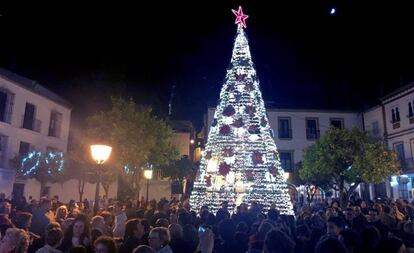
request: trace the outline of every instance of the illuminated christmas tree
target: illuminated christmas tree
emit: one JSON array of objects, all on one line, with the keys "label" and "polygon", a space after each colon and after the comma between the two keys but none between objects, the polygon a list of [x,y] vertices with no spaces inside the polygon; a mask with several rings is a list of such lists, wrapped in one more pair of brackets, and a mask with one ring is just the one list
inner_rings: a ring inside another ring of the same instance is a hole
[{"label": "illuminated christmas tree", "polygon": [[209,206],[211,210],[216,211],[224,200],[229,201],[229,208],[233,212],[236,206],[242,203],[250,204],[255,202],[263,206],[266,211],[273,206],[283,214],[294,214],[283,170],[281,166],[276,146],[273,137],[273,132],[270,126],[261,92],[259,88],[259,80],[253,65],[247,38],[244,29],[246,27],[245,20],[248,16],[243,14],[241,7],[237,11],[232,10],[236,17],[237,31],[231,60],[221,92],[220,97],[211,126],[206,146],[200,164],[200,169],[190,200],[190,204],[194,210],[198,210],[203,205]]}]

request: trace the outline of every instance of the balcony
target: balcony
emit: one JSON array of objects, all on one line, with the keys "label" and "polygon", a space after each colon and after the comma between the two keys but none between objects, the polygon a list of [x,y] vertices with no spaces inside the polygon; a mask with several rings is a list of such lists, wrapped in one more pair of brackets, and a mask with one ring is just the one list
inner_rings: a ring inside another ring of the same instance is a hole
[{"label": "balcony", "polygon": [[25,119],[24,115],[22,118],[22,122],[21,126],[22,128],[27,129],[40,133],[41,129],[41,120],[35,119],[35,118],[32,120]]},{"label": "balcony", "polygon": [[314,140],[319,139],[320,135],[320,131],[318,129],[312,128],[307,128],[306,131],[306,138],[309,140]]},{"label": "balcony", "polygon": [[402,172],[405,173],[409,173],[414,172],[414,158],[409,158],[405,159],[401,161],[400,160],[401,168]]},{"label": "balcony", "polygon": [[278,135],[279,139],[291,139],[292,137],[292,129],[278,129]]}]

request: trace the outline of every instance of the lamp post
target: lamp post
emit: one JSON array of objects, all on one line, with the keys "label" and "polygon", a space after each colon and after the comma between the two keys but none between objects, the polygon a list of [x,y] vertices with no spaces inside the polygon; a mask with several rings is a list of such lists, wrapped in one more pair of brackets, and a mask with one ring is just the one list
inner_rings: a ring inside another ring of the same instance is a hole
[{"label": "lamp post", "polygon": [[153,170],[151,169],[145,169],[144,172],[144,176],[147,180],[146,191],[146,204],[148,205],[149,188],[149,183],[150,179],[152,179],[153,174]]},{"label": "lamp post", "polygon": [[101,168],[100,168],[106,161],[109,157],[111,153],[112,149],[112,147],[105,145],[92,145],[90,146],[91,150],[91,154],[93,159],[97,164],[98,165],[97,172],[98,177],[97,179],[95,196],[94,207],[93,212],[94,210],[94,215],[96,215],[98,211],[99,205],[99,194],[101,179]]}]

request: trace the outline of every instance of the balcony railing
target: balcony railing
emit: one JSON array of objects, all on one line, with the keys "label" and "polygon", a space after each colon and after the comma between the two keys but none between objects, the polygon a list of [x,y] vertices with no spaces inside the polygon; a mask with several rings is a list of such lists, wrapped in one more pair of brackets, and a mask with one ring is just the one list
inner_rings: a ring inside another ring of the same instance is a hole
[{"label": "balcony railing", "polygon": [[22,125],[21,123],[22,128],[28,129],[33,131],[38,132],[40,133],[41,129],[41,120],[37,119],[34,118],[32,121],[27,120],[25,121],[24,115],[22,118]]},{"label": "balcony railing", "polygon": [[292,129],[278,129],[278,135],[279,139],[291,139],[292,137]]},{"label": "balcony railing", "polygon": [[306,131],[306,137],[308,140],[312,140],[319,139],[320,135],[320,131],[318,129],[312,128],[307,128]]},{"label": "balcony railing", "polygon": [[406,173],[409,172],[414,172],[414,158],[406,158],[408,159],[400,160],[400,164],[401,166],[402,172]]}]

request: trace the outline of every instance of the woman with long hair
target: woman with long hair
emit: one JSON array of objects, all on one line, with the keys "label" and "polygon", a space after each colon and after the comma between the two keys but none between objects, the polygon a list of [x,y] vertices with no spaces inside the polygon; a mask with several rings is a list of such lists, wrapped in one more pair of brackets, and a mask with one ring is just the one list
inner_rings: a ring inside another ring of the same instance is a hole
[{"label": "woman with long hair", "polygon": [[77,246],[81,245],[86,247],[87,249],[90,245],[90,231],[89,222],[86,216],[84,215],[78,215],[78,216],[73,222],[66,230],[64,236],[63,241],[59,249],[63,251],[63,252],[67,252],[68,251],[75,246]]},{"label": "woman with long hair", "polygon": [[66,219],[68,215],[68,210],[66,206],[65,205],[61,205],[61,206],[57,208],[56,212],[56,216],[55,218],[56,222],[57,222],[62,225],[62,224]]}]

